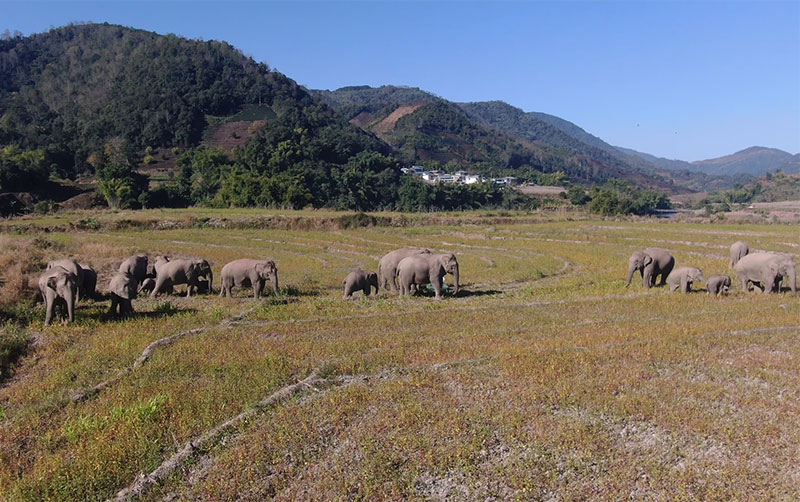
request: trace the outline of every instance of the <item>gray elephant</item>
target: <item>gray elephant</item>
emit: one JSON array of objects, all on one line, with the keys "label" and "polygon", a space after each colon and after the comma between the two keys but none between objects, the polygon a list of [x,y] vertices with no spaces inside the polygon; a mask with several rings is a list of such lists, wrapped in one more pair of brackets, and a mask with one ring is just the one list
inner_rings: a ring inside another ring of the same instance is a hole
[{"label": "gray elephant", "polygon": [[718,296],[729,292],[731,285],[731,277],[727,275],[713,275],[706,280],[706,286],[708,294]]},{"label": "gray elephant", "polygon": [[139,285],[142,284],[148,274],[148,257],[145,255],[135,255],[128,258],[121,263],[118,269],[119,272],[123,273],[127,273],[133,276]]},{"label": "gray elephant", "polygon": [[182,284],[187,284],[187,292],[186,296],[190,297],[192,293],[198,286],[198,280],[202,277],[207,278],[209,282],[209,289],[213,288],[213,273],[210,265],[207,260],[199,259],[176,259],[164,263],[156,267],[156,284],[150,296],[154,297],[171,287]]},{"label": "gray elephant", "polygon": [[77,276],[71,271],[59,266],[52,266],[39,277],[38,285],[46,306],[46,313],[44,325],[49,326],[53,316],[54,310],[57,305],[61,307],[62,313],[66,310],[69,322],[74,322],[74,312],[75,304],[77,300],[78,291]]},{"label": "gray elephant", "polygon": [[126,316],[133,313],[132,300],[137,297],[137,281],[135,277],[129,273],[117,271],[111,279],[108,286],[108,291],[110,292],[111,302],[109,313],[116,316],[118,310],[119,315]]},{"label": "gray elephant", "polygon": [[77,261],[73,259],[62,259],[49,262],[46,268],[49,270],[55,267],[61,267],[75,275],[77,283],[78,291],[77,289],[76,301],[80,300],[81,297],[86,295],[82,295],[84,279],[84,275],[83,270]]},{"label": "gray elephant", "polygon": [[400,287],[401,294],[406,296],[412,294],[412,285],[433,284],[436,298],[441,299],[442,294],[443,276],[449,273],[453,275],[454,281],[454,295],[458,293],[459,285],[459,266],[455,255],[451,253],[447,254],[439,254],[423,253],[404,258],[397,264],[397,280]]},{"label": "gray elephant", "polygon": [[667,278],[667,283],[671,292],[675,292],[679,290],[682,293],[688,293],[692,291],[692,284],[697,281],[705,281],[701,269],[694,267],[684,267],[674,268]]},{"label": "gray elephant", "polygon": [[626,288],[630,285],[634,272],[638,270],[642,276],[644,288],[649,288],[656,285],[656,280],[660,276],[660,286],[664,285],[675,264],[674,258],[667,250],[660,248],[648,248],[642,251],[637,251],[633,253],[629,259],[629,265],[626,280]]},{"label": "gray elephant", "polygon": [[232,297],[231,290],[233,286],[244,287],[252,287],[255,299],[259,299],[264,290],[265,285],[268,280],[271,282],[273,292],[276,296],[279,292],[278,273],[277,266],[273,260],[238,259],[228,263],[223,267],[221,272],[222,282],[220,296]]},{"label": "gray elephant", "polygon": [[356,269],[348,274],[342,282],[344,295],[344,299],[352,298],[352,294],[357,291],[361,290],[365,296],[369,296],[374,286],[376,295],[379,291],[378,276],[375,272],[367,272],[360,269]]},{"label": "gray elephant", "polygon": [[430,254],[431,250],[424,248],[407,247],[394,250],[388,253],[381,258],[379,262],[378,271],[379,281],[382,288],[386,290],[390,290],[395,294],[398,290],[398,285],[396,281],[396,276],[397,266],[401,260],[407,257],[419,254]]},{"label": "gray elephant", "polygon": [[779,291],[781,282],[786,279],[794,296],[797,294],[797,278],[796,267],[792,259],[789,255],[765,252],[756,252],[748,255],[740,259],[734,268],[745,292],[749,290],[749,285],[757,286],[765,293],[775,292]]},{"label": "gray elephant", "polygon": [[737,241],[731,245],[730,250],[730,267],[733,268],[737,264],[740,259],[749,254],[749,248],[746,242],[741,241]]},{"label": "gray elephant", "polygon": [[97,274],[96,270],[87,264],[80,263],[79,265],[82,270],[83,277],[82,296],[88,298],[94,298],[96,293],[97,278]]}]

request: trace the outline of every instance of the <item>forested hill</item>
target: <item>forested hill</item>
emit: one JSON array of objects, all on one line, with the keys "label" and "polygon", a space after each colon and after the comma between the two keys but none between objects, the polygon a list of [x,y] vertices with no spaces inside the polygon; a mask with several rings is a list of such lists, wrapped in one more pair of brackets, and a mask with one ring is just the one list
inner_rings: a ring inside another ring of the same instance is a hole
[{"label": "forested hill", "polygon": [[613,178],[624,179],[637,185],[673,192],[681,189],[640,167],[629,164],[604,151],[573,138],[551,125],[502,102],[457,104],[416,88],[385,86],[377,88],[360,86],[343,88],[335,91],[312,91],[315,95],[332,106],[354,124],[374,133],[398,149],[406,158],[477,169],[485,173],[514,175],[526,180],[535,182],[549,174],[561,173],[576,181],[587,183],[600,183]]},{"label": "forested hill", "polygon": [[61,26],[44,34],[0,40],[0,144],[45,155],[47,168],[55,167],[65,176],[98,167],[89,165],[92,157],[102,156],[110,138],[122,138],[131,149],[166,147],[189,147],[197,145],[208,125],[235,114],[246,105],[253,105],[260,114],[288,130],[311,128],[330,139],[331,148],[344,158],[364,150],[388,154],[390,148],[374,137],[350,125],[328,107],[312,97],[291,79],[243,55],[239,50],[224,42],[190,40],[173,35],[162,35],[125,27],[103,24]]}]

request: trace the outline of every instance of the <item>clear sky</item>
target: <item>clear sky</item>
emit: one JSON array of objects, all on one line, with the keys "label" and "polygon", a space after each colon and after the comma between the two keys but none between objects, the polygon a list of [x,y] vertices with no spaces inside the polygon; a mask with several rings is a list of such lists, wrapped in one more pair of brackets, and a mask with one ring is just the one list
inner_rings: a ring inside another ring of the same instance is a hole
[{"label": "clear sky", "polygon": [[349,85],[405,85],[418,87],[454,101],[503,100],[526,111],[546,112],[567,119],[610,143],[669,158],[698,160],[725,155],[754,145],[778,148],[793,153],[800,153],[800,1],[630,2],[330,2],[197,2],[193,1],[19,2],[0,0],[0,27],[28,35],[73,22],[107,22],[192,38],[225,40],[311,89],[333,89]]}]

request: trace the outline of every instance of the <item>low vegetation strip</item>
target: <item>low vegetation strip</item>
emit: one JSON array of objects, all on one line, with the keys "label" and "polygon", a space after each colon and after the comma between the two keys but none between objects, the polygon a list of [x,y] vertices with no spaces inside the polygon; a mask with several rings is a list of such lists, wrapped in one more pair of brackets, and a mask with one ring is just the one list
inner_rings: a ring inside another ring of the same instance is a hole
[{"label": "low vegetation strip", "polygon": [[150,488],[166,479],[172,473],[179,468],[200,450],[207,448],[225,434],[232,430],[240,424],[248,420],[265,409],[285,400],[302,391],[325,380],[319,377],[323,367],[318,367],[302,380],[279,389],[266,398],[239,414],[220,424],[196,438],[189,441],[172,456],[163,462],[153,471],[140,477],[129,486],[119,491],[110,501],[123,502],[133,500],[147,492]]}]

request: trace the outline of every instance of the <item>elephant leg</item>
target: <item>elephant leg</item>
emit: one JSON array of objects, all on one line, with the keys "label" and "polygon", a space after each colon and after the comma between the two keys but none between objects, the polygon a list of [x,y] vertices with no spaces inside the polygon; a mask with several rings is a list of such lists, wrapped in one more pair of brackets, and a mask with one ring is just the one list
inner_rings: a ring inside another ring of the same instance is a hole
[{"label": "elephant leg", "polygon": [[369,285],[365,286],[367,287],[362,288],[362,290],[365,296],[370,296],[370,289],[371,289]]},{"label": "elephant leg", "polygon": [[443,277],[431,277],[431,282],[434,288],[435,294],[435,299],[442,299],[442,295]]},{"label": "elephant leg", "polygon": [[255,299],[259,299],[260,297],[260,292],[259,283],[256,281],[252,283],[252,284],[254,296]]},{"label": "elephant leg", "polygon": [[46,314],[44,324],[45,326],[49,326],[51,323],[53,313],[54,305],[54,300],[51,298],[47,298],[46,305]]},{"label": "elephant leg", "polygon": [[162,277],[157,277],[155,286],[154,286],[153,290],[150,295],[150,297],[156,297],[161,291],[164,286],[165,282],[164,278]]}]

